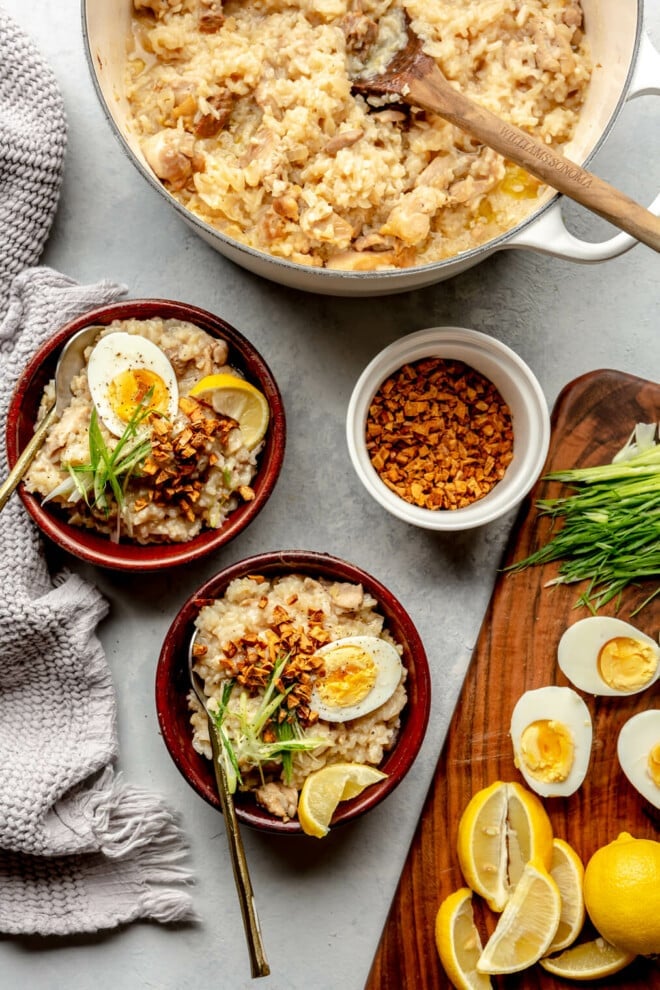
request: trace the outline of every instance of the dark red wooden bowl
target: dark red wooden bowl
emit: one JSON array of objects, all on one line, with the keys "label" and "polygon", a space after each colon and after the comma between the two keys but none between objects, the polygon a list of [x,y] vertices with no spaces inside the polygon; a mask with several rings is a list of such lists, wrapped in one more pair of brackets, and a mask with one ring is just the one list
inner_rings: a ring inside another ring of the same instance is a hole
[{"label": "dark red wooden bowl", "polygon": [[32,434],[44,386],[53,377],[58,356],[65,342],[80,329],[92,324],[107,325],[117,319],[146,319],[156,317],[185,320],[228,343],[229,362],[265,394],[270,407],[271,417],[264,445],[258,459],[258,469],[252,483],[255,493],[254,500],[240,505],[217,530],[204,530],[196,537],[184,543],[143,545],[127,542],[113,543],[106,536],[69,524],[58,509],[49,505],[42,506],[40,498],[27,492],[21,483],[18,490],[27,510],[41,530],[55,543],[75,556],[99,566],[126,571],[147,571],[189,563],[207,555],[229,542],[257,516],[270,496],[280,472],[285,450],[286,426],[283,402],[279,389],[267,364],[250,342],[237,330],[216,315],[186,303],[160,299],[140,299],[124,301],[93,310],[66,324],[41,346],[27,365],[16,386],[8,411],[6,437],[8,461],[11,469]]},{"label": "dark red wooden bowl", "polygon": [[[356,566],[333,556],[311,551],[292,550],[266,553],[244,559],[222,570],[203,585],[185,602],[166,635],[157,666],[155,691],[158,720],[164,741],[174,762],[183,776],[198,794],[214,807],[221,809],[211,763],[194,750],[187,697],[190,690],[188,674],[188,647],[195,628],[194,621],[203,604],[222,595],[232,580],[252,574],[276,575],[296,572],[315,577],[359,583],[376,599],[391,634],[403,647],[403,662],[408,672],[407,682],[408,701],[401,715],[401,730],[395,746],[386,756],[381,768],[389,775],[382,782],[371,786],[354,799],[339,804],[332,821],[333,826],[355,819],[381,802],[401,781],[412,765],[423,741],[429,717],[431,688],[429,668],[424,646],[412,620],[398,599],[379,581]],[[237,817],[244,824],[269,832],[283,834],[304,834],[297,820],[283,822],[258,806],[250,796],[237,793],[235,799]]]}]

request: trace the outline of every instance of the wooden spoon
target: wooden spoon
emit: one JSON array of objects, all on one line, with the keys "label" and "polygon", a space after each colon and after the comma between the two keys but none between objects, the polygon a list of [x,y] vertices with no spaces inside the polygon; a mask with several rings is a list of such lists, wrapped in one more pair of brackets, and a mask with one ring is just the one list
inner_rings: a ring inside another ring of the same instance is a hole
[{"label": "wooden spoon", "polygon": [[423,51],[422,42],[412,30],[406,13],[407,44],[396,53],[382,71],[372,76],[361,74],[353,79],[353,90],[364,95],[395,95],[404,103],[432,111],[463,130],[558,191],[564,194],[633,236],[656,251],[660,251],[660,218],[603,180],[566,158],[550,147],[476,103],[452,86],[440,70],[434,59]]}]

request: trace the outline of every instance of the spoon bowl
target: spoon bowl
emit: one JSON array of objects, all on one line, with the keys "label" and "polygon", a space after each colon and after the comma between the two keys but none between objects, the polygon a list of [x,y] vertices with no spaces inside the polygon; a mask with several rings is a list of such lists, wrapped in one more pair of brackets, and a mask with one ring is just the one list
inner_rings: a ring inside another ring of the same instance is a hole
[{"label": "spoon bowl", "polygon": [[[379,57],[377,40],[365,68],[354,76],[352,89],[369,100],[369,96],[394,96],[400,102],[433,112],[491,148],[556,190],[584,206],[656,251],[660,251],[660,218],[618,190],[547,145],[468,98],[448,81],[433,58],[424,51],[422,41],[412,29],[408,16],[405,12],[403,18],[404,46],[395,51],[385,65],[386,52]],[[369,66],[374,65],[373,75]]]},{"label": "spoon bowl", "polygon": [[71,397],[70,385],[73,379],[81,370],[85,363],[84,352],[103,328],[97,325],[91,325],[80,330],[68,340],[61,353],[56,366],[55,375],[55,400],[39,423],[32,437],[20,455],[5,481],[0,487],[0,512],[24,476],[42,445],[52,424],[59,418]]}]

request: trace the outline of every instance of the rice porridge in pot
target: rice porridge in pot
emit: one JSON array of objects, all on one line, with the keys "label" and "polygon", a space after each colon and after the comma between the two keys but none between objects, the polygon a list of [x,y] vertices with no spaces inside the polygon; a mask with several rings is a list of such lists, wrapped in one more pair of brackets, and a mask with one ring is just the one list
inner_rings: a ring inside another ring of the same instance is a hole
[{"label": "rice porridge in pot", "polygon": [[222,234],[258,250],[298,264],[348,271],[376,271],[434,263],[483,244],[519,223],[537,208],[545,189],[537,180],[432,113],[395,105],[374,109],[350,88],[357,66],[366,62],[375,40],[398,23],[404,35],[401,11],[404,7],[416,32],[450,81],[473,99],[557,149],[571,138],[590,78],[591,66],[579,0],[314,0],[135,0],[126,81],[132,128],[153,171],[178,202]]},{"label": "rice porridge in pot", "polygon": [[[241,377],[229,364],[228,343],[181,319],[117,319],[103,329],[85,353],[85,365],[71,383],[71,401],[51,427],[25,478],[26,490],[39,495],[65,513],[70,524],[100,531],[115,540],[128,539],[141,544],[188,541],[205,528],[220,528],[230,512],[242,502],[255,498],[250,484],[256,472],[260,444],[247,447],[238,421],[213,409],[203,392],[189,395],[217,374]],[[40,420],[54,398],[54,380],[46,386],[39,413]]]},{"label": "rice porridge in pot", "polygon": [[[309,774],[329,764],[345,762],[378,766],[397,740],[401,713],[407,701],[406,670],[400,659],[402,650],[388,631],[376,600],[359,585],[293,573],[275,577],[256,575],[232,580],[223,596],[203,605],[196,620],[195,666],[203,680],[210,711],[223,742],[222,755],[231,789],[251,792],[259,804],[285,821],[296,817],[299,792]],[[194,748],[211,759],[208,721],[193,691],[189,696]]]}]

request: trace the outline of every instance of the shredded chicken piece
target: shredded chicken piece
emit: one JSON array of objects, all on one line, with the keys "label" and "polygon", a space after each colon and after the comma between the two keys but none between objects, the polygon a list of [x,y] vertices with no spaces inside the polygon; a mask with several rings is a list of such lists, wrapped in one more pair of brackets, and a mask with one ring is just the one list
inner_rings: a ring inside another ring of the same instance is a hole
[{"label": "shredded chicken piece", "polygon": [[456,162],[448,155],[439,154],[432,159],[419,175],[415,183],[416,186],[422,185],[433,186],[437,188],[446,188],[456,178]]},{"label": "shredded chicken piece", "polygon": [[142,140],[142,149],[148,163],[158,177],[175,189],[182,189],[192,174],[193,169],[194,137],[185,131],[173,128],[167,128]]},{"label": "shredded chicken piece", "polygon": [[341,245],[348,247],[354,234],[353,226],[338,214],[331,210],[319,216],[311,209],[301,215],[300,226],[304,233],[318,241]]},{"label": "shredded chicken piece", "polygon": [[502,176],[504,169],[503,163],[494,161],[494,167],[491,173],[480,178],[470,175],[453,183],[449,188],[448,195],[451,202],[458,203],[470,203],[473,211],[477,209],[482,198],[499,180]]},{"label": "shredded chicken piece", "polygon": [[583,15],[579,0],[573,0],[565,9],[562,14],[562,22],[571,27],[581,28],[583,21]]},{"label": "shredded chicken piece", "polygon": [[360,140],[364,133],[363,129],[352,129],[337,133],[326,144],[324,150],[327,154],[335,154],[340,150],[344,148],[350,147]]},{"label": "shredded chicken piece", "polygon": [[341,22],[341,27],[346,38],[346,46],[349,51],[358,55],[363,53],[373,46],[378,36],[378,25],[373,19],[360,12],[348,12]]},{"label": "shredded chicken piece", "polygon": [[296,788],[277,782],[269,782],[255,789],[256,802],[272,814],[286,821],[294,818],[297,812],[298,794]]},{"label": "shredded chicken piece", "polygon": [[553,73],[558,72],[560,67],[559,57],[560,48],[550,40],[545,27],[540,27],[534,32],[533,41],[537,48],[535,59],[537,65],[539,69]]},{"label": "shredded chicken piece", "polygon": [[404,122],[408,116],[407,112],[391,108],[383,110],[379,110],[378,119],[384,123],[391,123],[396,124]]},{"label": "shredded chicken piece", "polygon": [[200,32],[207,34],[216,33],[222,26],[225,19],[222,7],[222,0],[198,0],[198,24]]},{"label": "shredded chicken piece", "polygon": [[261,128],[255,135],[245,153],[239,162],[244,171],[246,184],[251,187],[256,187],[263,183],[267,188],[271,187],[273,182],[283,170],[285,164],[281,142],[268,128]]},{"label": "shredded chicken piece", "polygon": [[386,222],[381,228],[381,233],[398,237],[406,244],[411,245],[422,243],[430,232],[431,219],[435,213],[446,201],[446,194],[442,191],[429,186],[419,186],[403,196],[400,201],[391,212]]},{"label": "shredded chicken piece", "polygon": [[208,138],[214,137],[224,129],[229,121],[234,103],[234,97],[225,89],[222,93],[209,97],[207,101],[212,113],[204,114],[196,124],[194,128],[195,137]]},{"label": "shredded chicken piece", "polygon": [[297,198],[291,194],[287,194],[273,200],[273,209],[279,216],[292,221],[297,221],[299,216],[299,208]]},{"label": "shredded chicken piece", "polygon": [[371,233],[360,237],[355,240],[354,247],[356,251],[366,251],[370,250],[383,252],[391,249],[391,242],[377,233]]},{"label": "shredded chicken piece", "polygon": [[360,609],[364,602],[364,592],[361,584],[334,583],[329,590],[330,595],[336,607],[348,611],[356,611]]},{"label": "shredded chicken piece", "polygon": [[264,213],[261,219],[259,227],[262,237],[266,243],[274,243],[284,236],[289,224],[295,219],[291,217],[287,217],[274,203]]}]

